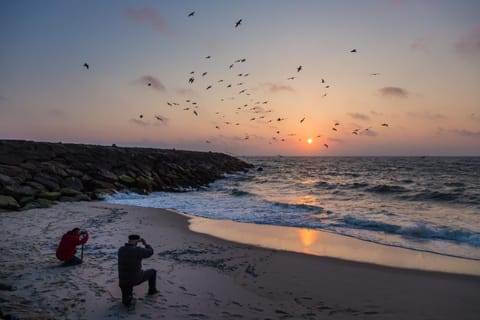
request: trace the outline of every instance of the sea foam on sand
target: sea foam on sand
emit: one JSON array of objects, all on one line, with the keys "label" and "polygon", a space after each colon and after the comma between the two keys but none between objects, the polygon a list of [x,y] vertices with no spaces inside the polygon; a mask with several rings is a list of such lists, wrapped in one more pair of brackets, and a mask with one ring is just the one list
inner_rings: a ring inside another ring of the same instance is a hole
[{"label": "sea foam on sand", "polygon": [[[205,234],[193,232],[188,229],[188,217],[168,210],[125,206],[96,202],[63,203],[47,209],[0,213],[2,229],[0,236],[0,283],[15,286],[15,291],[0,291],[0,311],[4,316],[14,315],[20,318],[97,319],[315,319],[327,317],[334,319],[477,319],[480,309],[478,298],[480,291],[480,277],[474,276],[400,269],[264,248],[222,240]],[[155,251],[152,257],[143,261],[143,268],[157,268],[159,295],[146,297],[147,283],[134,288],[137,299],[136,310],[128,312],[121,303],[117,277],[117,251],[130,233],[138,233],[152,245]],[[87,228],[91,237],[84,250],[84,264],[62,269],[55,257],[55,249],[63,233],[74,227]]]}]

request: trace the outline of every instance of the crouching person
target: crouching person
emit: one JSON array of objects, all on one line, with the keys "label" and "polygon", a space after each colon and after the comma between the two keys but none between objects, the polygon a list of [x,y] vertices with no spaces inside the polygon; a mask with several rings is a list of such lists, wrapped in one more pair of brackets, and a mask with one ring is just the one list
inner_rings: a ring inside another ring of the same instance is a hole
[{"label": "crouching person", "polygon": [[[143,239],[141,239],[139,235],[130,235],[128,238],[128,242],[118,250],[118,263],[119,283],[122,293],[122,303],[128,308],[133,308],[135,301],[133,298],[133,287],[142,283],[148,280],[148,295],[152,295],[158,292],[156,286],[156,269],[150,269],[143,271],[141,260],[145,258],[150,258],[153,254],[153,248]],[[143,244],[144,248],[138,246],[139,241]]]},{"label": "crouching person", "polygon": [[76,251],[76,245],[84,245],[88,241],[89,237],[87,231],[82,231],[78,228],[74,228],[63,235],[56,251],[56,257],[61,261],[63,261],[62,266],[71,266],[81,264],[83,260],[83,246],[82,251],[81,258],[75,257]]}]

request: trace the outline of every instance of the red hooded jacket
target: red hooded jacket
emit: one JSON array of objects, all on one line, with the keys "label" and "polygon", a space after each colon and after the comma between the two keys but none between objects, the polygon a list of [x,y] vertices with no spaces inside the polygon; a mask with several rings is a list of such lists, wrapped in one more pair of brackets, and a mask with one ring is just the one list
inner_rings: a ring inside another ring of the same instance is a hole
[{"label": "red hooded jacket", "polygon": [[72,231],[70,231],[63,235],[59,245],[56,252],[56,256],[59,260],[64,261],[68,261],[73,259],[75,255],[76,251],[76,246],[81,244],[85,244],[89,238],[88,233],[85,231],[82,238],[80,238],[80,234]]}]

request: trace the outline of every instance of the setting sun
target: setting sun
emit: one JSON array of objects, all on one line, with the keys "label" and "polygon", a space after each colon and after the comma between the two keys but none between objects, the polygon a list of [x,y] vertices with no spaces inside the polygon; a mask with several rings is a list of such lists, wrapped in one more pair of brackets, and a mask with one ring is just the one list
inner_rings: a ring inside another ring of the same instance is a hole
[{"label": "setting sun", "polygon": [[308,138],[307,141],[308,144],[312,144],[313,140],[312,138]]}]

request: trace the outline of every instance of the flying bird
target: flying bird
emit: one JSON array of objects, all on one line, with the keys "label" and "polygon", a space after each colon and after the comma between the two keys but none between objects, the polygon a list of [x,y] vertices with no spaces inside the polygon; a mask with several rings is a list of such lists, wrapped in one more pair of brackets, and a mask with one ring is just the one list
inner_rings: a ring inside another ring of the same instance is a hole
[{"label": "flying bird", "polygon": [[369,75],[374,76],[380,75],[380,73],[372,73]]},{"label": "flying bird", "polygon": [[154,117],[158,120],[163,122],[165,120],[160,116],[157,115]]},{"label": "flying bird", "polygon": [[139,117],[141,120],[143,118],[143,114],[140,114]]},{"label": "flying bird", "polygon": [[212,85],[208,85],[210,86],[207,86],[206,90],[208,90],[212,88]]},{"label": "flying bird", "polygon": [[189,83],[193,83],[195,79],[193,78],[195,77],[191,77],[190,79],[189,77]]},{"label": "flying bird", "polygon": [[356,49],[353,49],[349,52],[354,53],[358,52],[357,51]]},{"label": "flying bird", "polygon": [[83,66],[84,67],[88,70],[89,68],[89,64],[88,63],[84,63]]},{"label": "flying bird", "polygon": [[384,123],[382,124],[380,125],[386,127],[390,126],[386,123]]},{"label": "flying bird", "polygon": [[300,123],[303,123],[305,119],[305,117],[303,117],[300,121]]},{"label": "flying bird", "polygon": [[328,144],[324,144],[325,148],[329,149],[327,148],[329,148]]},{"label": "flying bird", "polygon": [[146,85],[151,86],[152,86],[152,83],[149,83]]},{"label": "flying bird", "polygon": [[212,57],[209,55],[204,58],[206,59],[210,59]]},{"label": "flying bird", "polygon": [[290,77],[288,78],[286,79],[288,80],[293,80],[297,77]]},{"label": "flying bird", "polygon": [[297,72],[300,72],[302,69],[302,65],[301,65],[297,67]]},{"label": "flying bird", "polygon": [[337,130],[334,126],[332,129],[333,131],[337,131]]},{"label": "flying bird", "polygon": [[196,110],[195,110],[192,112],[196,115],[194,116],[198,116],[198,114]]},{"label": "flying bird", "polygon": [[203,72],[202,75],[203,76],[207,75],[208,72]]},{"label": "flying bird", "polygon": [[229,67],[229,69],[232,69],[234,65],[235,64],[231,64]]},{"label": "flying bird", "polygon": [[241,25],[242,21],[242,19],[239,19],[235,24],[235,28],[236,28]]},{"label": "flying bird", "polygon": [[189,17],[190,17],[194,16],[195,12],[196,11],[193,11],[189,13],[188,16]]}]

